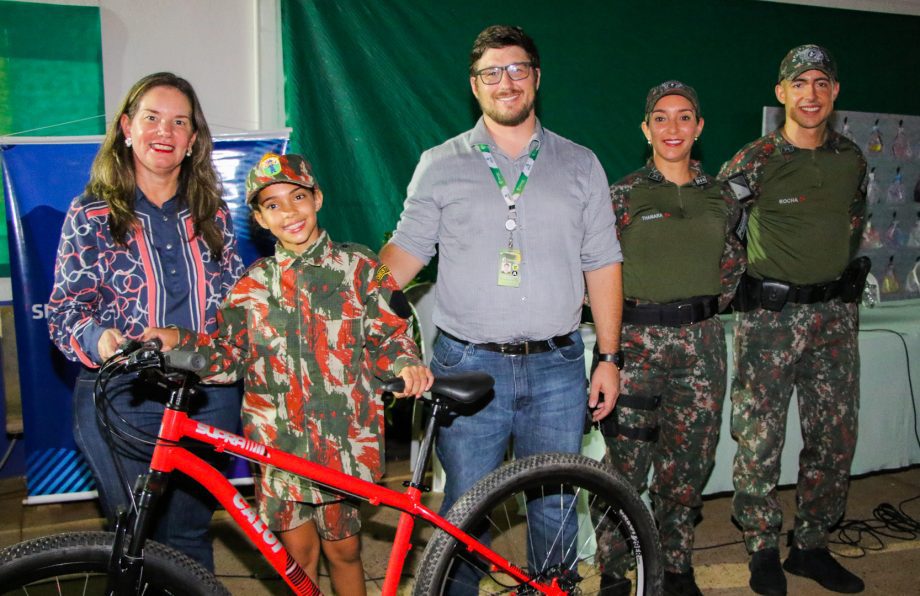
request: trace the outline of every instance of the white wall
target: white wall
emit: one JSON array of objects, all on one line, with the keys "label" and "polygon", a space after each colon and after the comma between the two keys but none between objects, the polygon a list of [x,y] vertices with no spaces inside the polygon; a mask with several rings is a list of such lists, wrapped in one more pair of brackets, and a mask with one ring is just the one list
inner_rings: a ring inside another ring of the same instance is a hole
[{"label": "white wall", "polygon": [[283,93],[278,0],[99,0],[87,4],[97,4],[100,8],[106,119],[108,123],[118,104],[134,82],[146,74],[159,71],[172,71],[190,81],[198,94],[213,134],[233,133],[257,130],[277,130],[284,126]]},{"label": "white wall", "polygon": [[768,1],[844,9],[890,13],[920,16],[920,0],[764,0]]}]

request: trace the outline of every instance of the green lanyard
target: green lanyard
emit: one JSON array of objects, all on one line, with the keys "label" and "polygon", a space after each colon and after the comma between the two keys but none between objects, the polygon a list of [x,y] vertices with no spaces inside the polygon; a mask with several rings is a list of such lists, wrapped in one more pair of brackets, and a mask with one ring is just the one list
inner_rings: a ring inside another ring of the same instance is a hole
[{"label": "green lanyard", "polygon": [[540,150],[539,144],[531,151],[514,188],[513,192],[509,190],[507,183],[494,158],[488,144],[478,144],[477,148],[482,154],[501,192],[503,198],[508,208],[508,218],[505,223],[505,227],[509,232],[509,248],[511,244],[511,232],[517,227],[516,218],[516,202],[523,193],[531,171]]}]

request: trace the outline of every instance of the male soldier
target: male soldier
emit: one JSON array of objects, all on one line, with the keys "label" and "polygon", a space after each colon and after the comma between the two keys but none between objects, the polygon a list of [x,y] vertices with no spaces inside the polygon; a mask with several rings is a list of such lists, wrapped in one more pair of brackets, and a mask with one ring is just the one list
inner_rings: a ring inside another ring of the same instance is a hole
[{"label": "male soldier", "polygon": [[825,48],[805,44],[790,51],[781,63],[775,96],[786,107],[784,126],[744,147],[722,170],[721,176],[742,190],[746,178],[751,195],[746,198],[748,270],[736,296],[735,373],[732,391],[732,432],[739,446],[734,463],[734,515],[742,528],[750,558],[750,587],[759,594],[786,594],[786,579],[780,566],[778,546],[783,515],[776,494],[789,400],[796,389],[805,448],[801,452],[793,546],[782,568],[791,573],[813,579],[829,590],[850,593],[862,591],[864,582],[841,566],[827,551],[828,531],[844,514],[850,467],[856,443],[859,382],[857,303],[867,270],[858,268],[864,260],[854,260],[864,223],[866,162],[857,146],[827,126],[839,89],[836,64]]},{"label": "male soldier", "polygon": [[[473,129],[423,153],[409,186],[403,213],[390,243],[380,253],[401,286],[410,281],[438,250],[439,258],[434,321],[441,331],[433,347],[432,371],[436,374],[473,370],[486,371],[496,379],[494,399],[472,415],[458,417],[438,433],[437,453],[447,473],[443,511],[479,479],[500,465],[512,437],[515,458],[548,451],[579,452],[587,405],[601,405],[592,416],[598,421],[611,411],[618,393],[619,333],[622,296],[620,254],[604,171],[593,152],[544,129],[533,108],[541,75],[538,51],[533,40],[518,27],[490,26],[477,36],[470,58],[469,82],[484,114]],[[586,398],[584,347],[577,329],[586,286],[596,326],[602,361],[592,376],[590,397]],[[518,181],[511,190],[505,180]]]}]

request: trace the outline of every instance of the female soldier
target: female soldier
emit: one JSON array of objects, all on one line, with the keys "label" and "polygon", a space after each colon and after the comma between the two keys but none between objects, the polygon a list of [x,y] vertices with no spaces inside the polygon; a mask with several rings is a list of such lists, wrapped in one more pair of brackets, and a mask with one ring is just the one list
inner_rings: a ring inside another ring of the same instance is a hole
[{"label": "female soldier", "polygon": [[[624,253],[624,307],[621,344],[623,364],[620,393],[615,409],[602,426],[608,450],[607,458],[641,493],[647,486],[650,466],[655,466],[650,493],[660,533],[665,570],[664,594],[699,595],[691,564],[693,529],[701,504],[701,490],[714,461],[726,388],[726,347],[723,326],[716,314],[727,306],[742,271],[743,250],[732,229],[740,209],[716,180],[702,172],[698,162],[690,159],[691,148],[704,127],[695,90],[677,81],[667,81],[649,90],[641,128],[653,152],[648,164],[610,187],[619,237]],[[622,570],[608,569],[607,585],[623,587]],[[616,546],[602,541],[601,550]]]}]

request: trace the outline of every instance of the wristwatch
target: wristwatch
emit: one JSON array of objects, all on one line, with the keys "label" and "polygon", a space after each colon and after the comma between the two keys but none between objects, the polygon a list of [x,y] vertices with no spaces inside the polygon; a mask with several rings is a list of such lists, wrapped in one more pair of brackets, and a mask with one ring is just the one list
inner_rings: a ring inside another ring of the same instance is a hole
[{"label": "wristwatch", "polygon": [[622,350],[619,350],[613,353],[598,353],[597,358],[599,362],[612,362],[619,369],[617,370],[622,370],[624,363],[624,356]]}]

